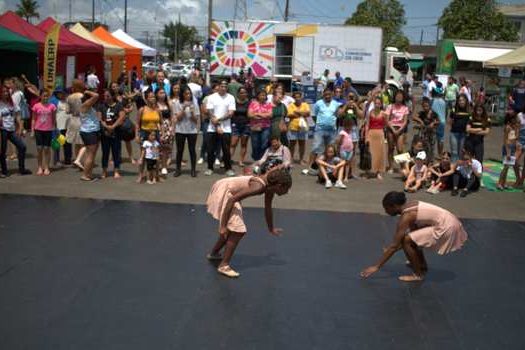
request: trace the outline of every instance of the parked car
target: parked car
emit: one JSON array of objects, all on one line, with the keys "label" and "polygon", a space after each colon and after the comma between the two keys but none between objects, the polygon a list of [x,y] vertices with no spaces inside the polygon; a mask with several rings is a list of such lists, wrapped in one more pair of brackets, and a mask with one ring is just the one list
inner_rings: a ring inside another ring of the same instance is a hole
[{"label": "parked car", "polygon": [[156,69],[157,67],[157,65],[153,62],[149,61],[151,62],[147,62],[143,63],[142,68],[146,70],[151,69]]},{"label": "parked car", "polygon": [[175,64],[171,66],[171,70],[169,74],[167,74],[171,77],[183,77],[181,76],[188,77],[191,73],[191,69],[192,68],[187,65],[181,64]]}]

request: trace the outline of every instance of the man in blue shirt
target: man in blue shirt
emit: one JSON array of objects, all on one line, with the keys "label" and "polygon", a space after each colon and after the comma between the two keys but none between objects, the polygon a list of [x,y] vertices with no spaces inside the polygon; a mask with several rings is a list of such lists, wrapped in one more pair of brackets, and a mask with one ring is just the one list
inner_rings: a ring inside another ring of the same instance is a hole
[{"label": "man in blue shirt", "polygon": [[444,91],[442,83],[438,82],[435,88],[431,92],[432,98],[431,107],[432,111],[438,115],[439,119],[439,124],[436,131],[436,135],[438,150],[440,157],[444,150],[444,145],[445,129],[447,114],[447,104],[443,97]]},{"label": "man in blue shirt", "polygon": [[169,96],[171,92],[171,87],[168,79],[166,79],[165,74],[162,70],[157,73],[156,79],[156,83],[155,81],[151,86],[153,91],[156,92],[157,88],[159,87],[163,87],[167,95]]},{"label": "man in blue shirt", "polygon": [[340,72],[338,70],[335,74],[334,88],[342,88],[344,83],[344,79],[341,76]]},{"label": "man in blue shirt", "polygon": [[[314,134],[314,140],[312,146],[309,163],[311,168],[315,161],[316,157],[324,153],[326,146],[334,143],[337,135],[336,122],[337,124],[337,116],[340,112],[341,104],[332,99],[332,91],[326,88],[323,92],[323,99],[317,101],[314,106],[314,115],[316,115],[316,122]],[[309,173],[307,169],[305,173]]]}]

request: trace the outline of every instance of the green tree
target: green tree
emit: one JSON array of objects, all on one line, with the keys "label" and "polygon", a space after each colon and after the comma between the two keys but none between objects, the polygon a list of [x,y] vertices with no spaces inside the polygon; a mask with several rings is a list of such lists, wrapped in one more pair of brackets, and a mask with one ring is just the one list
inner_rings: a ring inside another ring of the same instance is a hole
[{"label": "green tree", "polygon": [[409,47],[409,39],[402,33],[402,28],[406,23],[404,6],[397,0],[363,0],[357,7],[356,11],[345,21],[345,25],[375,26],[383,28],[383,47],[392,46],[404,51]]},{"label": "green tree", "polygon": [[36,18],[40,18],[40,14],[38,12],[39,5],[37,1],[31,0],[20,0],[20,2],[17,6],[16,14],[21,17],[25,18],[27,22],[30,22],[30,19],[34,17]]},{"label": "green tree", "polygon": [[513,25],[504,15],[497,10],[497,3],[493,0],[452,0],[450,4],[445,8],[438,22],[439,26],[443,29],[443,38],[450,39],[480,40],[495,41],[518,41],[518,28]]},{"label": "green tree", "polygon": [[198,33],[197,29],[193,26],[189,26],[184,24],[180,22],[175,23],[171,21],[169,23],[164,25],[164,28],[162,32],[162,36],[164,37],[165,47],[168,49],[170,58],[172,59],[180,57],[180,53],[187,47],[191,48],[194,42],[198,40]]}]

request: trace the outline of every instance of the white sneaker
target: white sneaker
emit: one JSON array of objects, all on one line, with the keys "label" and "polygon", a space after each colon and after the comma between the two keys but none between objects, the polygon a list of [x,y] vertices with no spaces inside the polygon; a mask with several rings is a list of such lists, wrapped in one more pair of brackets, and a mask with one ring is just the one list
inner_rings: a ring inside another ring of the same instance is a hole
[{"label": "white sneaker", "polygon": [[304,175],[308,175],[309,171],[308,169],[303,169],[301,173]]},{"label": "white sneaker", "polygon": [[204,163],[204,159],[203,158],[199,158],[197,162],[198,165],[200,165]]},{"label": "white sneaker", "polygon": [[327,180],[325,186],[326,189],[329,189],[333,187],[333,185],[331,181],[332,180]]},{"label": "white sneaker", "polygon": [[168,174],[168,170],[166,168],[162,168],[161,173],[163,175],[167,175]]},{"label": "white sneaker", "polygon": [[335,187],[341,189],[346,189],[347,187],[342,181],[338,181],[335,183]]},{"label": "white sneaker", "polygon": [[209,169],[207,169],[204,173],[205,176],[211,176],[213,174],[213,170]]},{"label": "white sneaker", "polygon": [[220,166],[220,162],[219,159],[215,159],[215,164],[216,166]]},{"label": "white sneaker", "polygon": [[230,171],[229,169],[226,173],[227,176],[232,177],[236,175],[234,171],[230,169]]}]

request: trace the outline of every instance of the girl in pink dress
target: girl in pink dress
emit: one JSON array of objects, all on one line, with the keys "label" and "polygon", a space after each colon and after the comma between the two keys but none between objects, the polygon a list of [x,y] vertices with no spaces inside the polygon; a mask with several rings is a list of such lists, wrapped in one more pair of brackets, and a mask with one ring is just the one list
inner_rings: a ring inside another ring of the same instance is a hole
[{"label": "girl in pink dress", "polygon": [[401,215],[392,244],[385,249],[382,257],[376,265],[367,268],[361,272],[361,277],[366,278],[378,271],[399,249],[403,250],[414,272],[412,275],[400,276],[400,280],[405,282],[422,281],[428,269],[422,248],[431,248],[441,255],[447,254],[461,248],[467,239],[467,234],[458,218],[448,211],[437,206],[420,201],[412,201],[408,202],[404,192],[392,192],[386,194],[383,200],[383,206],[386,213],[392,216]]},{"label": "girl in pink dress", "polygon": [[[241,201],[249,197],[265,194],[265,216],[270,234],[278,236],[283,230],[275,228],[273,224],[272,201],[275,194],[280,196],[286,194],[292,186],[292,179],[288,169],[282,166],[277,166],[261,176],[243,176],[223,179],[214,183],[207,199],[208,211],[215,219],[219,220],[219,237],[212,250],[207,256],[207,260],[220,260],[218,272],[228,277],[236,278],[240,275],[230,267],[230,261],[238,244],[247,231],[243,218]],[[225,247],[224,254],[219,253]]]}]

